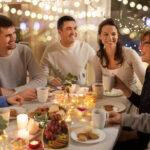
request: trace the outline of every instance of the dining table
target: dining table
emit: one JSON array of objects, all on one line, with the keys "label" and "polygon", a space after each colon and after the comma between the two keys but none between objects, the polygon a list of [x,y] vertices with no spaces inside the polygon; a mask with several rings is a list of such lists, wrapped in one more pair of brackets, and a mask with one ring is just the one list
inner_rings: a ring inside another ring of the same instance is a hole
[{"label": "dining table", "polygon": [[[101,130],[105,133],[105,137],[103,140],[96,143],[90,143],[92,144],[85,143],[81,143],[78,141],[73,140],[71,136],[71,132],[77,129],[88,125],[89,126],[91,122],[91,117],[88,117],[87,121],[74,120],[73,123],[68,123],[69,131],[70,136],[69,141],[68,147],[65,149],[72,150],[112,150],[116,142],[121,131],[121,125],[116,125],[118,124],[112,125],[107,125],[102,129]],[[96,99],[95,103],[95,107],[98,108],[102,107],[101,106],[101,104],[108,104],[108,103],[113,105],[114,104],[121,104],[125,107],[119,112],[122,113],[128,113],[130,112],[131,104],[126,98],[125,96],[121,95],[119,96],[104,96],[100,99]],[[37,99],[30,101],[25,101],[22,107],[26,109],[25,113],[28,113],[34,111],[37,107],[41,106],[48,105],[48,106],[52,104],[53,101],[50,96],[48,100],[48,101],[44,103],[40,103]],[[10,119],[9,124],[6,130],[7,133],[9,138],[9,146],[11,142],[17,136],[15,132],[16,129],[17,131],[17,123],[16,119]],[[39,134],[37,135],[30,138],[34,138],[42,140],[42,138],[41,134]],[[72,119],[74,119],[74,117],[72,114]],[[14,138],[13,136],[14,134]]]}]

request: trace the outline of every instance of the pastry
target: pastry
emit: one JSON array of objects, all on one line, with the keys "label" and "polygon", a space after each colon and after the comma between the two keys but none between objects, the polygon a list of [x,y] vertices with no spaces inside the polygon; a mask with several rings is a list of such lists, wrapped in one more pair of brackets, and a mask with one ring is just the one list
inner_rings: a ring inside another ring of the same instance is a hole
[{"label": "pastry", "polygon": [[108,111],[113,111],[113,105],[104,105],[105,110]]},{"label": "pastry", "polygon": [[12,117],[16,117],[17,115],[17,111],[14,109],[10,109],[10,116]]}]

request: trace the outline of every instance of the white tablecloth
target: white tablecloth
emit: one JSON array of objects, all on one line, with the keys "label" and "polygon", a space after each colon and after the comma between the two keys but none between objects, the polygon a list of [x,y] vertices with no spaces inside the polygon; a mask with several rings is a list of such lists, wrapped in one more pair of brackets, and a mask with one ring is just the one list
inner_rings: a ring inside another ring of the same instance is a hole
[{"label": "white tablecloth", "polygon": [[[120,131],[120,125],[114,125],[112,126],[106,127],[103,129],[102,129],[105,133],[106,134],[106,138],[102,141],[98,143],[94,144],[83,144],[76,142],[70,138],[69,145],[67,149],[70,150],[112,150],[113,147],[116,141]],[[100,102],[110,101],[111,104],[118,102],[120,102],[126,106],[126,108],[125,112],[128,112],[129,109],[131,104],[130,103],[124,96],[112,97],[108,97],[104,96],[103,99],[100,99],[96,101],[96,105],[97,107]],[[39,106],[46,105],[44,104],[37,103],[39,102],[35,100],[36,101],[24,102],[26,103],[22,106],[24,107],[28,110],[26,111],[29,112],[33,111]],[[11,120],[7,129],[7,133],[15,129],[14,128],[18,125],[16,125],[16,120],[12,121]],[[75,128],[81,127],[82,126],[86,124],[79,122],[76,123],[70,126],[69,131],[71,131]]]}]

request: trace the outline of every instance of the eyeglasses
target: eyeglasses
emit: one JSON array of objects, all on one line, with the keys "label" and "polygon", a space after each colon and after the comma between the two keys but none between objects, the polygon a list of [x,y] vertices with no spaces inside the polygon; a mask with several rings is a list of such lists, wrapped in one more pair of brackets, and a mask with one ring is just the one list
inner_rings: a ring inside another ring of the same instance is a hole
[{"label": "eyeglasses", "polygon": [[150,44],[150,42],[141,42],[140,44],[142,47],[147,44]]}]

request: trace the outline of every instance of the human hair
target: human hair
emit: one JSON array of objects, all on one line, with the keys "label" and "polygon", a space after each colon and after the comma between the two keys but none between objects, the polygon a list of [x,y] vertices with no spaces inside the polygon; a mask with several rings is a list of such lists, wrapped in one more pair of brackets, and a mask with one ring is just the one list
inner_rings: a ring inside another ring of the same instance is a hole
[{"label": "human hair", "polygon": [[1,28],[8,28],[14,26],[14,25],[13,21],[6,16],[2,15],[0,15],[0,31],[1,33]]},{"label": "human hair", "polygon": [[63,16],[60,18],[59,19],[57,23],[57,29],[61,30],[64,22],[67,21],[72,21],[76,22],[74,18],[70,16]]},{"label": "human hair", "polygon": [[[100,61],[101,65],[105,68],[107,68],[109,64],[109,60],[105,50],[104,45],[100,39],[98,39],[98,43],[100,48],[99,49],[97,53],[97,55],[100,59]],[[116,47],[116,51],[115,53],[114,60],[117,60],[118,61],[118,65],[119,64],[121,64],[121,66],[124,61],[123,55],[122,52],[122,45],[119,40],[120,39],[118,39]],[[103,27],[107,25],[114,26],[117,30],[119,36],[119,30],[117,26],[113,20],[114,19],[109,18],[100,23],[99,27],[98,28],[98,35],[101,34],[102,30]]]},{"label": "human hair", "polygon": [[147,36],[149,36],[149,40],[150,38],[150,30],[149,30],[145,32],[144,32],[141,37],[140,39],[141,41]]}]

